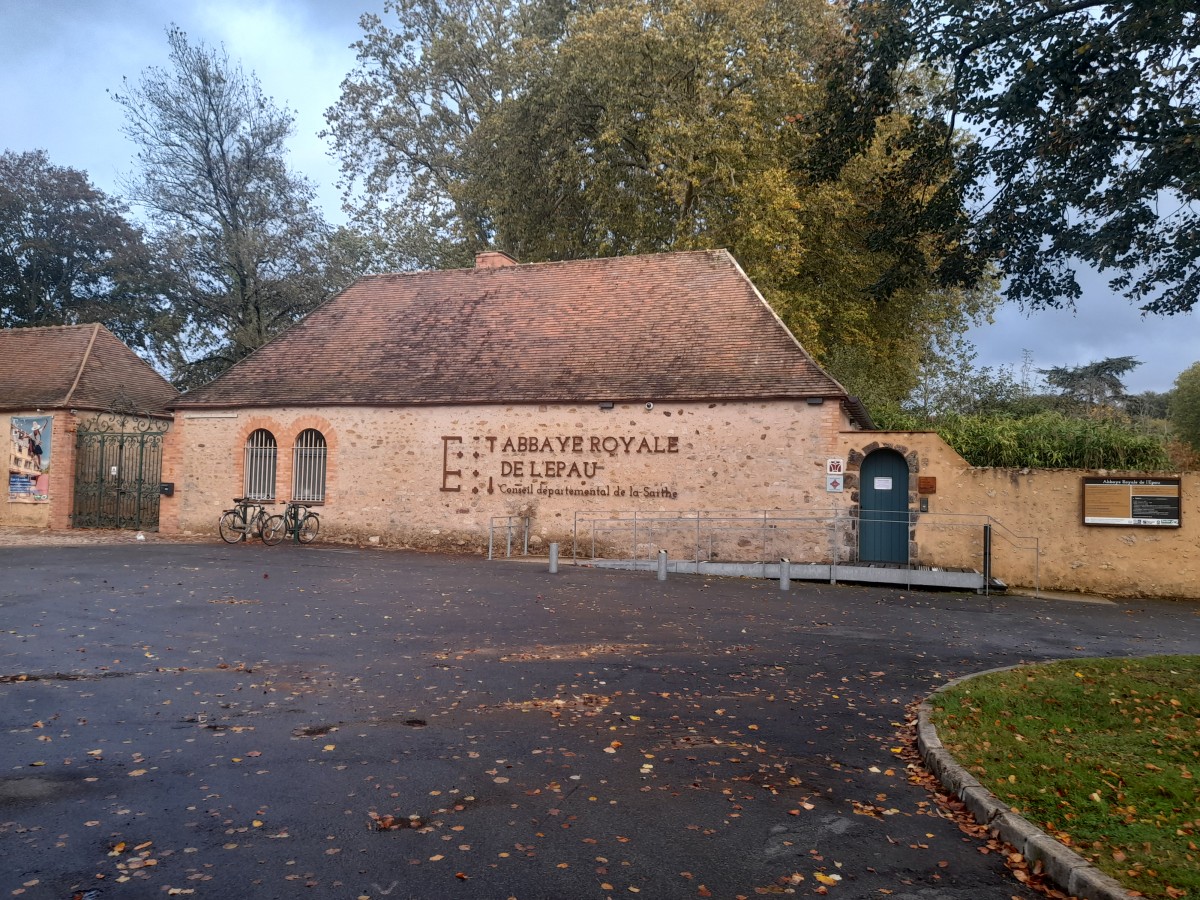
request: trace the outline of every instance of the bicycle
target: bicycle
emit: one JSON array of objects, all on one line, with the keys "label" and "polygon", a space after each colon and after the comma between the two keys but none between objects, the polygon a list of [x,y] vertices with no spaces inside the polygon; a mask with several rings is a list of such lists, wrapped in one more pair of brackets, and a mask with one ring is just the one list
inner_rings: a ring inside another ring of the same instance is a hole
[{"label": "bicycle", "polygon": [[234,499],[236,506],[223,512],[219,520],[218,530],[222,539],[228,543],[234,543],[257,536],[262,536],[269,518],[264,501],[244,497]]},{"label": "bicycle", "polygon": [[294,501],[288,501],[283,515],[275,515],[268,518],[262,529],[262,540],[267,544],[273,546],[281,542],[285,536],[292,535],[296,541],[306,544],[315,540],[319,531],[319,516],[305,503]]}]

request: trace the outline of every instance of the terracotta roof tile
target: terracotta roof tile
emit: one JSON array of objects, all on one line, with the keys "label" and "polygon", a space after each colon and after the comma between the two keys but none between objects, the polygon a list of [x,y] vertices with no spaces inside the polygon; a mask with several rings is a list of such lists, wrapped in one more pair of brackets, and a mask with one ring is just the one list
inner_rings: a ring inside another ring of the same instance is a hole
[{"label": "terracotta roof tile", "polygon": [[184,395],[176,406],[373,405],[681,400],[729,400],[812,396],[845,397],[845,390],[813,361],[776,317],[727,251],[705,251],[525,265],[493,265],[471,269],[372,276],[361,280],[208,385]]},{"label": "terracotta roof tile", "polygon": [[0,409],[50,409],[73,408],[104,411],[117,402],[131,402],[140,413],[163,413],[179,394],[174,387],[102,325],[90,324],[0,330]]}]

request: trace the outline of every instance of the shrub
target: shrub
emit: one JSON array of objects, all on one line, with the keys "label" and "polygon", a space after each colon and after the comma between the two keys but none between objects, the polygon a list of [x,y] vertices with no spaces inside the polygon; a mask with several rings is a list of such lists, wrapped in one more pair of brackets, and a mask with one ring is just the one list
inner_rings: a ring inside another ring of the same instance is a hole
[{"label": "shrub", "polygon": [[1172,468],[1171,460],[1161,439],[1141,432],[1118,418],[1072,418],[1056,412],[1042,412],[1032,416],[1021,418],[980,415],[943,417],[933,424],[940,436],[973,466],[1029,468],[1074,468],[1159,471]]}]

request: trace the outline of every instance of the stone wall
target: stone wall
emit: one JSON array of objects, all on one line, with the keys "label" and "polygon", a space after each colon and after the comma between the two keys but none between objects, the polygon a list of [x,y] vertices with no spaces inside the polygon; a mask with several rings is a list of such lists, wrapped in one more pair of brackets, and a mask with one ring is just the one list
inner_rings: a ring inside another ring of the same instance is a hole
[{"label": "stone wall", "polygon": [[[594,533],[614,556],[666,547],[674,557],[773,559],[785,555],[797,562],[853,561],[859,470],[867,454],[884,447],[900,453],[909,465],[910,559],[924,566],[981,569],[984,524],[992,523],[993,574],[1012,586],[1128,596],[1195,597],[1200,594],[1200,474],[1182,476],[1182,528],[1084,526],[1081,511],[1082,478],[1097,472],[973,469],[934,433],[851,431],[839,404],[767,403],[622,405],[606,411],[596,406],[477,406],[422,408],[288,408],[234,411],[180,411],[168,441],[163,480],[176,482],[176,495],[161,501],[163,532],[212,534],[220,513],[243,491],[243,445],[256,428],[271,430],[278,442],[277,498],[289,498],[293,441],[307,427],[322,431],[328,446],[326,501],[321,509],[323,538],[398,546],[482,550],[495,517],[531,516],[534,550],[555,539],[567,546],[579,518],[641,516],[636,531],[627,520],[579,530],[589,541]],[[760,528],[700,531],[692,521],[650,522],[657,512],[667,519],[699,510],[708,518],[770,510],[775,521]],[[844,492],[827,491],[826,463],[831,457],[845,460]]]},{"label": "stone wall", "polygon": [[[974,469],[967,467],[951,472],[947,508],[986,510],[1005,527],[994,531],[993,544],[1001,574],[1008,569],[1017,584],[1032,585],[1037,578],[1045,590],[1086,591],[1125,597],[1152,596],[1200,599],[1200,473],[1182,474],[1180,528],[1084,525],[1082,521],[1082,480],[1085,476],[1144,477],[1149,473],[1083,471],[1079,470],[1038,471],[1002,469]],[[1033,571],[1033,554],[1017,548],[1031,545],[1030,537],[1038,538],[1038,571]]]},{"label": "stone wall", "polygon": [[[856,490],[855,472],[867,453],[883,447],[898,450],[910,464],[909,507],[916,514],[911,534],[912,559],[922,565],[981,569],[983,525],[991,522],[993,574],[1012,586],[1130,597],[1200,598],[1200,474],[1171,475],[1181,478],[1181,528],[1084,525],[1081,488],[1085,477],[1144,478],[1156,473],[1067,470],[1023,470],[971,467],[933,432],[850,432],[843,435],[842,451],[848,462],[847,490]],[[927,502],[928,513],[919,512],[922,498]]]},{"label": "stone wall", "polygon": [[765,401],[748,403],[698,403],[620,404],[610,410],[594,405],[475,406],[395,409],[346,407],[256,409],[237,411],[181,410],[176,416],[162,480],[176,482],[176,496],[162,499],[161,524],[163,532],[214,533],[218,516],[243,490],[243,450],[247,437],[259,427],[271,431],[278,443],[277,499],[290,497],[292,447],[297,435],[307,427],[320,430],[328,445],[326,500],[321,511],[323,537],[409,546],[484,548],[493,517],[531,515],[535,546],[570,536],[577,512],[630,511],[677,513],[698,510],[808,510],[846,505],[848,495],[826,493],[825,464],[849,423],[838,402]]}]

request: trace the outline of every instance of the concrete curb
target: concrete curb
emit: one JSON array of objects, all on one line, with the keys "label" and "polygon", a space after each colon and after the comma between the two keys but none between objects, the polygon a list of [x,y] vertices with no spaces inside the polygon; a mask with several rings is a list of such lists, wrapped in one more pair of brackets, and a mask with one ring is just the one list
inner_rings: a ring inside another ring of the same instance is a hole
[{"label": "concrete curb", "polygon": [[1000,839],[1016,848],[1031,864],[1042,863],[1046,876],[1060,889],[1082,900],[1135,900],[1135,896],[1074,851],[1046,834],[1015,812],[984,787],[952,757],[943,746],[931,721],[932,707],[929,701],[933,696],[979,676],[1019,668],[1010,666],[983,671],[951,681],[940,687],[918,706],[917,746],[922,759],[930,772],[968,808],[978,823],[987,827]]}]

